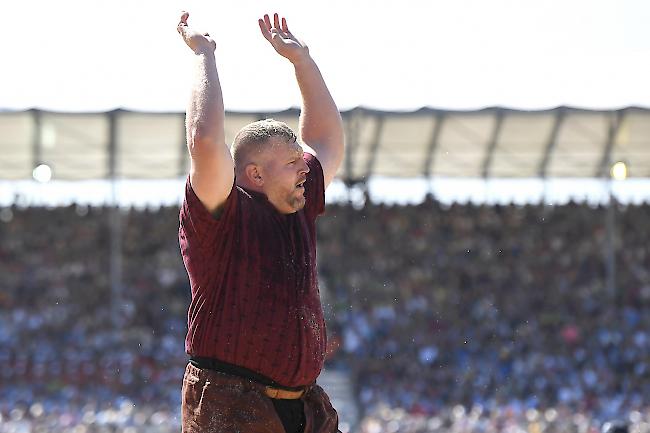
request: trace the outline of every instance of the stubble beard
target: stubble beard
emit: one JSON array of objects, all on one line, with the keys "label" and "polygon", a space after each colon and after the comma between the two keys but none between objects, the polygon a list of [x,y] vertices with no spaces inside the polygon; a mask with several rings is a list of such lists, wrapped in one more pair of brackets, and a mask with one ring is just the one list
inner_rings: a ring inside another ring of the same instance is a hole
[{"label": "stubble beard", "polygon": [[306,200],[303,194],[297,195],[294,192],[289,198],[288,203],[294,211],[298,211],[304,208],[305,204],[306,204]]}]

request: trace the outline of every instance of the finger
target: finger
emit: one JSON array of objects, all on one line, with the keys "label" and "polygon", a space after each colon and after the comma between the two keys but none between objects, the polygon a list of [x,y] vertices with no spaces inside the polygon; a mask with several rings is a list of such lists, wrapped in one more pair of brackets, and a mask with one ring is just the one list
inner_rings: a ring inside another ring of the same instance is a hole
[{"label": "finger", "polygon": [[270,31],[271,27],[271,22],[269,17],[268,14],[265,14],[264,17],[264,21],[268,30]]},{"label": "finger", "polygon": [[283,16],[282,21],[282,30],[286,33],[290,33],[290,32],[287,25],[286,19]]},{"label": "finger", "polygon": [[270,41],[272,37],[268,27],[264,20],[260,19],[259,18],[258,22],[262,35],[268,40]]},{"label": "finger", "polygon": [[180,18],[179,22],[177,26],[177,31],[184,36],[187,29],[187,20],[189,16],[189,12],[183,11]]},{"label": "finger", "polygon": [[183,36],[184,37],[186,36],[187,26],[185,25],[179,24],[177,27],[177,32]]},{"label": "finger", "polygon": [[274,28],[275,28],[279,30],[281,28],[280,25],[279,21],[279,17],[277,13],[274,13]]}]

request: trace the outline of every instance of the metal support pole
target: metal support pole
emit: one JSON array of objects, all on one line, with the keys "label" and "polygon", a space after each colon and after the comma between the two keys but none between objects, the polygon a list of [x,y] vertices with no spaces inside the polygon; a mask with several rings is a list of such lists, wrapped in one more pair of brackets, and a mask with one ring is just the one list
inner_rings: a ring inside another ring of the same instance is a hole
[{"label": "metal support pole", "polygon": [[109,230],[110,240],[109,263],[109,277],[111,293],[111,317],[114,328],[118,329],[122,327],[123,323],[121,311],[123,301],[122,264],[122,226],[121,215],[119,205],[119,197],[117,181],[117,145],[116,141],[117,133],[116,120],[118,112],[114,111],[108,114],[109,118],[109,162],[108,171],[109,181],[111,185],[111,198],[109,216]]},{"label": "metal support pole", "polygon": [[545,208],[548,202],[548,178],[547,173],[551,160],[551,156],[558,142],[562,126],[563,126],[567,111],[566,107],[560,107],[556,109],[556,114],[554,122],[550,132],[543,157],[539,164],[538,175],[542,180],[543,184],[542,200],[542,204]]},{"label": "metal support pole", "polygon": [[426,155],[425,156],[425,161],[423,169],[423,176],[427,179],[428,187],[428,194],[435,198],[435,192],[433,175],[434,173],[433,167],[440,137],[443,125],[445,121],[445,117],[444,113],[440,111],[435,111],[433,119],[433,127]]},{"label": "metal support pole", "polygon": [[123,323],[121,311],[123,302],[122,265],[123,267],[122,256],[122,219],[118,201],[117,184],[116,179],[111,179],[112,200],[110,211],[110,279],[112,299],[112,320],[115,327],[120,328]]},{"label": "metal support pole", "polygon": [[348,201],[348,205],[352,203],[352,194],[351,190],[353,186],[353,156],[359,144],[359,126],[360,118],[364,113],[358,108],[347,112],[347,124],[345,153],[344,166],[343,180],[346,187]]},{"label": "metal support pole", "polygon": [[598,174],[607,180],[608,204],[606,215],[606,238],[605,265],[607,290],[612,300],[620,308],[622,300],[622,294],[619,294],[616,282],[616,256],[617,250],[616,227],[616,215],[617,203],[613,193],[613,181],[611,172],[612,164],[612,155],[619,131],[623,122],[625,113],[622,109],[612,114],[610,121],[610,125],[602,157],[601,162],[598,168]]},{"label": "metal support pole", "polygon": [[43,162],[42,157],[42,150],[43,146],[42,143],[43,131],[42,114],[39,110],[35,109],[32,112],[33,123],[34,127],[32,137],[32,170]]},{"label": "metal support pole", "polygon": [[622,300],[618,293],[616,285],[616,201],[613,195],[612,186],[613,188],[612,179],[607,179],[608,199],[608,204],[606,212],[606,234],[605,257],[606,283],[608,294],[619,308]]}]

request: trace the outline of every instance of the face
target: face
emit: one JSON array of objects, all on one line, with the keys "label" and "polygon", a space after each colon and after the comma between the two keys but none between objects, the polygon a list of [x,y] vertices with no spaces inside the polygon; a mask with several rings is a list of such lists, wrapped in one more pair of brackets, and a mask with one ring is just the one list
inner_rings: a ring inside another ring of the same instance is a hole
[{"label": "face", "polygon": [[275,136],[271,145],[265,150],[266,156],[260,168],[264,182],[262,188],[268,199],[276,208],[280,212],[286,214],[293,213],[303,208],[306,202],[304,194],[305,190],[304,185],[309,169],[303,158],[304,151],[297,142],[289,143],[284,139]]}]

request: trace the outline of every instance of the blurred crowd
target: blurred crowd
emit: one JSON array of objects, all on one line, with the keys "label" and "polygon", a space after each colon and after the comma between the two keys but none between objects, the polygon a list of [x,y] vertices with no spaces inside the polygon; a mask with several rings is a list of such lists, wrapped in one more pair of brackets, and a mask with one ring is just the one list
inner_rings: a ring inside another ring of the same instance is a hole
[{"label": "blurred crowd", "polygon": [[[606,228],[607,208],[571,203],[563,206],[442,204],[429,199],[418,205],[394,206],[368,203],[361,208],[345,204],[331,204],[319,223],[319,269],[330,336],[328,367],[349,371],[363,416],[357,430],[364,433],[427,432],[596,432],[603,421],[619,417],[633,424],[636,431],[650,431],[650,205],[616,206],[612,237]],[[116,210],[75,205],[55,208],[0,208],[0,432],[176,432],[180,424],[180,386],[186,358],[183,347],[189,287],[177,244],[178,207]],[[610,242],[616,246],[614,279],[608,279],[607,253]],[[111,256],[111,246],[123,253]]]},{"label": "blurred crowd", "polygon": [[[340,304],[330,326],[341,334],[340,358],[354,369],[360,405],[372,417],[383,407],[400,408],[410,415],[433,416],[451,407],[478,408],[491,419],[505,412],[524,419],[529,410],[563,409],[591,420],[591,429],[610,417],[626,417],[632,412],[644,413],[650,398],[650,264],[650,205],[616,208],[611,241],[617,247],[615,286],[607,283],[607,209],[572,203],[562,206],[494,206],[454,205],[447,208],[429,199],[416,207],[369,205],[357,211],[347,206],[329,206],[328,217],[321,222],[320,275]],[[423,427],[404,431],[431,431]]]},{"label": "blurred crowd", "polygon": [[[178,250],[178,209],[142,210],[133,209],[121,211],[121,255],[113,259],[110,254],[115,213],[112,209],[70,206],[55,208],[7,208],[0,211],[0,272],[3,276],[0,294],[0,432],[10,431],[8,425],[33,426],[28,431],[73,431],[81,433],[118,431],[151,432],[179,431],[180,383],[187,358],[184,353],[185,317],[189,298],[187,278]],[[112,290],[111,268],[121,268],[123,284]]]}]

